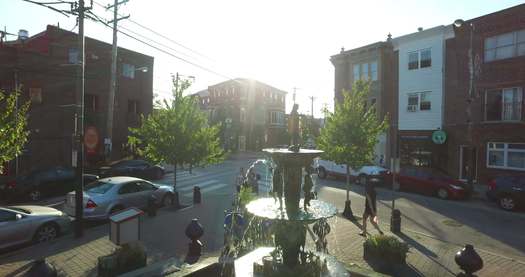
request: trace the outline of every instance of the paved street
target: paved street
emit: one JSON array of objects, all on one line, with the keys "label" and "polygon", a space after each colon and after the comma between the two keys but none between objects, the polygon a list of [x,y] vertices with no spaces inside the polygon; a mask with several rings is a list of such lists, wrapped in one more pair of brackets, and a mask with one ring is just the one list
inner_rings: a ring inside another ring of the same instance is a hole
[{"label": "paved street", "polygon": [[[396,198],[396,207],[403,213],[401,238],[409,243],[412,248],[409,258],[411,269],[407,276],[452,276],[457,267],[453,262],[453,254],[466,243],[473,244],[485,261],[486,267],[483,272],[489,276],[504,268],[509,268],[509,277],[525,267],[525,213],[510,213],[501,210],[491,203],[478,199],[466,201],[447,201],[425,196],[400,192],[393,194],[390,190],[378,189],[378,204],[380,225],[387,232],[389,227],[391,199]],[[204,238],[206,255],[216,254],[221,248],[223,233],[222,227],[223,211],[230,207],[234,190],[233,183],[240,167],[247,168],[257,157],[228,160],[220,164],[203,168],[195,168],[191,174],[185,170],[180,170],[177,174],[177,189],[184,204],[191,204],[193,186],[197,185],[201,187],[203,204],[180,211],[161,210],[158,216],[144,221],[145,226],[143,239],[150,254],[149,259],[151,263],[174,257],[182,260],[186,251],[187,241],[183,233],[186,224],[192,217],[198,217],[206,228]],[[39,245],[19,248],[9,253],[0,254],[0,275],[27,265],[29,260],[46,256],[57,265],[61,265],[69,276],[82,275],[93,275],[96,264],[96,257],[110,253],[112,247],[101,246],[107,244],[107,223],[92,225],[86,232],[86,238],[77,242],[70,233],[52,243],[50,247]],[[362,238],[357,235],[359,226],[338,216],[330,220],[333,230],[329,239],[332,253],[345,263],[355,263],[365,268],[369,267],[362,259]],[[323,180],[313,177],[319,198],[335,204],[340,212],[343,210],[346,193],[344,181],[331,179]],[[364,205],[363,187],[352,185],[350,194],[354,214],[358,216],[362,213]],[[261,175],[260,190],[263,197],[269,190],[271,177],[263,171],[257,170]],[[54,198],[42,202],[60,208],[61,198]],[[169,173],[157,183],[172,184],[173,173]],[[93,251],[85,249],[99,249]]]}]

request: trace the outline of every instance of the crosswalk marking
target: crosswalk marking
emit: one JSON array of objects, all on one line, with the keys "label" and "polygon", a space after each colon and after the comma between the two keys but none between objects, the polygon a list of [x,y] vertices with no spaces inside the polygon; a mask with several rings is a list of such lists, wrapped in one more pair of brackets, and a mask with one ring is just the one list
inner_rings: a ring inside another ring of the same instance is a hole
[{"label": "crosswalk marking", "polygon": [[[203,189],[201,187],[201,194],[206,193],[210,191],[217,190],[224,187],[229,186],[231,186],[230,185],[222,183],[218,183],[218,184],[207,187]],[[186,197],[190,197],[194,194],[191,192],[183,194]]]},{"label": "crosswalk marking", "polygon": [[177,191],[187,191],[192,190],[194,186],[204,187],[210,184],[216,183],[219,181],[215,180],[207,180],[209,181],[199,182],[195,182],[191,184],[193,185],[187,185],[180,188],[177,184]]}]

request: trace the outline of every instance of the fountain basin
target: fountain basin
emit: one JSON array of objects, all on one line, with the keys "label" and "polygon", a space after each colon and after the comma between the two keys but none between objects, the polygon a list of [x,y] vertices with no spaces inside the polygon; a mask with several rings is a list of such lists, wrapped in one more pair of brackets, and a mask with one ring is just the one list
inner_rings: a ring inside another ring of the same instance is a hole
[{"label": "fountain basin", "polygon": [[[337,213],[337,209],[333,204],[318,200],[311,200],[310,205],[306,211],[302,208],[300,208],[296,214],[291,214],[287,213],[285,207],[286,203],[283,203],[283,208],[279,208],[279,202],[276,198],[266,197],[251,201],[250,203],[245,206],[248,212],[258,217],[274,220],[295,221],[304,221],[305,223],[314,222],[319,220],[333,217]],[[303,199],[301,199],[299,205],[301,207],[303,206]]]}]

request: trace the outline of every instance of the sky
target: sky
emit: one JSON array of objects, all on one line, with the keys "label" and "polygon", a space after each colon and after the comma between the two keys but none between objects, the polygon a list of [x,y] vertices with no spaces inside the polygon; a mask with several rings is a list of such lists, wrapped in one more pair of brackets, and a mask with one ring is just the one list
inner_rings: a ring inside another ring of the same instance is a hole
[{"label": "sky", "polygon": [[[466,20],[524,3],[522,0],[371,0],[367,1],[341,0],[312,1],[306,0],[130,0],[126,4],[119,6],[119,15],[130,15],[131,20],[121,20],[119,25],[149,39],[143,39],[173,54],[169,55],[120,34],[118,38],[118,45],[154,57],[154,93],[160,98],[171,96],[171,74],[178,72],[182,75],[195,77],[195,81],[189,91],[191,93],[205,89],[209,86],[233,78],[252,78],[288,92],[287,99],[287,112],[291,111],[293,88],[297,88],[296,95],[300,113],[311,113],[310,96],[314,96],[314,113],[316,117],[321,116],[322,106],[333,109],[334,83],[334,68],[329,59],[343,47],[347,50],[379,41],[385,41],[389,32],[394,37],[416,32],[418,27],[429,28],[440,25],[447,25],[459,18]],[[0,0],[0,27],[10,33],[16,34],[20,28],[27,30],[30,36],[45,30],[47,24],[58,25],[64,29],[77,31],[75,17],[66,17],[47,8],[19,0]],[[87,20],[85,24],[85,32],[87,36],[112,43],[112,30],[99,23]],[[105,19],[112,19],[112,13],[96,3],[106,6],[114,0],[95,0],[92,12]],[[134,23],[146,26],[170,40],[161,37]],[[68,5],[55,5],[56,8],[68,9]],[[187,61],[176,59],[174,55]],[[44,2],[56,1],[32,0]],[[85,0],[88,6],[91,0]]]}]

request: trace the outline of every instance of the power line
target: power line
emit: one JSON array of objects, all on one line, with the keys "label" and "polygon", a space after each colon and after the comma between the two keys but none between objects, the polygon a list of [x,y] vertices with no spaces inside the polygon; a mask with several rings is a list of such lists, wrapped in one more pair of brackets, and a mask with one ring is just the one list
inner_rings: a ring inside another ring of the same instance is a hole
[{"label": "power line", "polygon": [[[148,46],[168,55],[201,69],[208,72],[221,77],[232,80],[233,78],[203,66],[176,55],[163,49],[156,46],[151,43],[144,40],[131,35],[126,32],[120,30],[116,30],[120,33],[128,37]],[[92,12],[88,13],[93,16],[86,16],[89,18],[97,22],[101,23],[105,26],[109,28],[114,29],[110,26],[103,20],[98,16]],[[156,43],[155,41],[152,42]]]},{"label": "power line", "polygon": [[[213,61],[214,60],[207,56],[180,43],[150,28],[131,19],[128,19],[130,22],[146,30],[175,44],[191,52],[207,59],[211,61]],[[96,1],[93,1],[95,4],[101,7],[105,8],[106,7]]]},{"label": "power line", "polygon": [[72,9],[74,5],[74,3],[72,2],[58,1],[58,3],[56,2],[40,2],[28,0],[21,0],[23,1],[34,4],[39,5],[43,7],[45,7],[61,14],[67,17],[69,17],[68,12],[46,5],[53,4],[70,4]]}]

